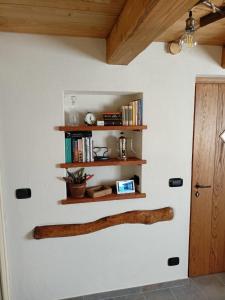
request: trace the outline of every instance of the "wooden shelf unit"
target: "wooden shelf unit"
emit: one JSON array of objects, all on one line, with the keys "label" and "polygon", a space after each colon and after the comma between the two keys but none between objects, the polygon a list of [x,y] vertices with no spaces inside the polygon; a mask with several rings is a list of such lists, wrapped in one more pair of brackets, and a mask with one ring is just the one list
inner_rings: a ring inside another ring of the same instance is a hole
[{"label": "wooden shelf unit", "polygon": [[61,204],[65,205],[69,204],[88,203],[94,202],[109,201],[120,200],[137,199],[146,198],[146,194],[144,193],[134,192],[136,193],[122,194],[115,194],[115,193],[101,197],[95,198],[91,198],[86,196],[83,198],[69,198],[62,200],[61,199]]},{"label": "wooden shelf unit", "polygon": [[107,160],[103,161],[85,162],[64,163],[59,164],[58,167],[68,169],[68,168],[85,167],[91,167],[110,166],[122,166],[141,165],[145,164],[148,162],[145,160],[140,159],[133,157],[131,158],[126,159],[128,160],[120,160],[116,158],[111,158]]},{"label": "wooden shelf unit", "polygon": [[124,126],[90,126],[84,125],[74,126],[70,126],[66,125],[68,126],[60,126],[56,127],[57,130],[62,131],[68,132],[77,131],[109,131],[113,130],[122,131],[141,131],[147,129],[147,125],[142,125]]}]

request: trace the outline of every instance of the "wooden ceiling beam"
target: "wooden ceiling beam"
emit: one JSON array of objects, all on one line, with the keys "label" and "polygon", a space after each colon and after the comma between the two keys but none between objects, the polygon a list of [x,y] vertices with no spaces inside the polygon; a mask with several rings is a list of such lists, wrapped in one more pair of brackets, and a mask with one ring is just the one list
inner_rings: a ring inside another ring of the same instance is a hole
[{"label": "wooden ceiling beam", "polygon": [[209,14],[200,18],[200,27],[203,27],[220,20],[224,18],[225,18],[225,7],[221,7],[220,10],[220,12],[212,13]]},{"label": "wooden ceiling beam", "polygon": [[107,62],[110,64],[114,64],[127,65],[161,34],[165,31],[199,1],[197,0],[127,0],[127,1],[120,15],[116,24],[115,24],[111,33],[107,39]]}]

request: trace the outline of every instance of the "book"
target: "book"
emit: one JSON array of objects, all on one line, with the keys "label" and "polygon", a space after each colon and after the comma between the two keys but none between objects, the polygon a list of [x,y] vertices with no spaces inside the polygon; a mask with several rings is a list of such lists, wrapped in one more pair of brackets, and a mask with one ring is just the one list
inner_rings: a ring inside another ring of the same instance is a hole
[{"label": "book", "polygon": [[106,120],[112,120],[110,119],[117,120],[121,120],[122,118],[122,114],[120,113],[112,113],[110,114],[103,114],[103,119]]},{"label": "book", "polygon": [[71,138],[71,134],[68,132],[66,132],[65,135],[65,162],[68,163],[72,163],[72,149]]},{"label": "book", "polygon": [[105,116],[103,115],[107,116],[114,115],[116,116],[121,115],[121,112],[103,112],[102,115]]},{"label": "book", "polygon": [[90,149],[89,138],[87,137],[85,137],[85,142],[86,156],[86,162],[90,162]]},{"label": "book", "polygon": [[86,156],[85,141],[85,137],[82,137],[82,162],[86,162]]},{"label": "book", "polygon": [[138,102],[138,125],[142,125],[143,123],[143,101],[141,98]]},{"label": "book", "polygon": [[136,117],[136,112],[135,103],[136,102],[132,101],[132,114],[133,112],[132,117],[132,124],[135,125],[136,125],[135,121],[136,123],[136,119],[135,115]]},{"label": "book", "polygon": [[128,108],[128,125],[132,126],[133,125],[133,121],[132,117],[133,113],[132,109],[132,105],[129,105]]},{"label": "book", "polygon": [[123,125],[122,121],[120,120],[105,120],[104,122],[104,126],[119,126]]},{"label": "book", "polygon": [[72,139],[72,158],[73,162],[78,162],[78,140],[76,139]]},{"label": "book", "polygon": [[89,139],[90,153],[90,161],[93,162],[94,161],[93,150],[93,139],[91,136]]},{"label": "book", "polygon": [[135,105],[135,125],[138,125],[138,101],[136,100],[134,101]]},{"label": "book", "polygon": [[126,121],[126,114],[125,109],[126,111],[126,106],[122,106],[121,110],[122,108],[122,125],[125,126],[126,124],[125,125]]},{"label": "book", "polygon": [[125,106],[125,125],[128,126],[129,124],[129,106]]},{"label": "book", "polygon": [[78,162],[83,162],[83,158],[82,145],[82,139],[78,139]]}]

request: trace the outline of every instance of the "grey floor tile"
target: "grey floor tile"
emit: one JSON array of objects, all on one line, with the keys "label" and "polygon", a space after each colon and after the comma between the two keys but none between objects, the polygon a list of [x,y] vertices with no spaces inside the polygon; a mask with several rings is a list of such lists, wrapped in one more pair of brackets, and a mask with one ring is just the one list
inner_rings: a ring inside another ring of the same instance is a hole
[{"label": "grey floor tile", "polygon": [[225,285],[225,273],[219,273],[217,275],[216,273],[216,277],[220,280],[221,283]]},{"label": "grey floor tile", "polygon": [[161,290],[153,291],[145,294],[146,300],[176,300],[174,296],[172,294],[170,290],[171,289],[163,289]]},{"label": "grey floor tile", "polygon": [[181,279],[183,280],[178,280],[166,282],[155,284],[143,286],[142,289],[143,292],[149,291],[153,291],[157,290],[164,289],[172,287],[183,286],[188,284],[189,283],[189,279]]},{"label": "grey floor tile", "polygon": [[[127,300],[146,300],[146,298],[143,294],[139,293],[140,294],[132,295],[128,295],[126,299]],[[117,299],[118,298],[114,299],[117,300]]]},{"label": "grey floor tile", "polygon": [[93,300],[110,299],[115,298],[119,300],[121,299],[117,298],[121,296],[132,295],[139,294],[141,292],[141,288],[139,287],[131,288],[118,290],[107,292],[106,292],[95,294],[84,296],[84,300]]},{"label": "grey floor tile", "polygon": [[208,300],[225,300],[225,287],[217,277],[216,275],[206,275],[208,276],[204,276],[193,278],[192,280],[195,285],[204,293],[205,297],[207,297]]},{"label": "grey floor tile", "polygon": [[176,300],[207,300],[207,299],[204,294],[195,284],[191,283],[190,284],[185,286],[175,287],[171,288],[171,291],[173,295],[174,295]]},{"label": "grey floor tile", "polygon": [[105,299],[109,300],[128,300],[128,298],[127,297],[129,296],[117,296],[119,297],[107,298]]}]

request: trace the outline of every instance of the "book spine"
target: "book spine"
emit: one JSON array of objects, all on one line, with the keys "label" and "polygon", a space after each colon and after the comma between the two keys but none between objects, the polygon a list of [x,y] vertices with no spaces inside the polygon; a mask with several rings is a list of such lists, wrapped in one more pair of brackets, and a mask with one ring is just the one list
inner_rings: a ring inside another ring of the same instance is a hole
[{"label": "book spine", "polygon": [[132,105],[132,113],[133,111],[132,118],[132,125],[136,125],[135,122],[135,118],[136,120],[135,116],[136,112],[135,111],[135,103],[133,100]]},{"label": "book spine", "polygon": [[66,134],[65,137],[65,162],[67,163],[71,163],[72,161],[72,143],[70,134]]},{"label": "book spine", "polygon": [[82,152],[82,139],[78,139],[78,161],[81,162],[83,161]]},{"label": "book spine", "polygon": [[85,137],[82,137],[82,162],[86,162],[86,156],[85,141]]},{"label": "book spine", "polygon": [[132,109],[132,105],[129,105],[128,108],[128,125],[132,126],[133,124],[133,120],[132,116],[133,114]]},{"label": "book spine", "polygon": [[103,112],[102,115],[121,115],[121,112],[120,111],[116,112],[115,111],[113,112]]},{"label": "book spine", "polygon": [[143,125],[143,99],[140,99],[140,125]]},{"label": "book spine", "polygon": [[138,125],[138,102],[136,99],[135,104],[135,125]]},{"label": "book spine", "polygon": [[71,138],[74,139],[78,139],[84,137],[91,137],[92,135],[92,131],[86,131],[82,132],[78,131],[79,132],[72,132],[71,134]]},{"label": "book spine", "polygon": [[90,136],[89,141],[90,145],[89,143],[90,149],[90,161],[93,162],[94,161],[93,150],[93,138],[91,137]]},{"label": "book spine", "polygon": [[106,121],[105,119],[104,124],[104,126],[119,126],[123,125],[122,121],[116,120],[108,120]]},{"label": "book spine", "polygon": [[125,110],[125,106],[122,106],[122,125],[125,126],[125,122],[126,120],[125,119],[126,115]]},{"label": "book spine", "polygon": [[76,139],[72,139],[72,148],[73,158],[73,162],[78,162],[78,140]]},{"label": "book spine", "polygon": [[86,153],[86,162],[90,162],[90,154],[89,143],[89,139],[87,136],[85,139]]},{"label": "book spine", "polygon": [[122,117],[121,114],[115,114],[109,115],[110,114],[106,115],[103,115],[103,119],[106,120],[111,120],[112,119],[117,120],[121,120]]},{"label": "book spine", "polygon": [[129,111],[128,106],[125,106],[125,126],[128,126],[129,120],[128,122],[129,118]]},{"label": "book spine", "polygon": [[140,100],[138,100],[137,103],[137,125],[140,125]]}]

